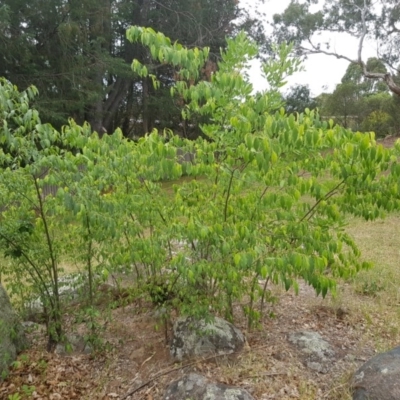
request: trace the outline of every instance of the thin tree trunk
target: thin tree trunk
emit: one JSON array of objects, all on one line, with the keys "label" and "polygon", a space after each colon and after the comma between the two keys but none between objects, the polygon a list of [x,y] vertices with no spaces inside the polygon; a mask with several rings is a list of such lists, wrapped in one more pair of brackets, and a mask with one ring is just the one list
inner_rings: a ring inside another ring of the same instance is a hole
[{"label": "thin tree trunk", "polygon": [[112,132],[114,129],[114,118],[122,101],[126,98],[129,86],[132,86],[132,80],[124,78],[118,77],[117,78],[113,88],[108,97],[104,105],[104,109],[103,126],[108,132]]},{"label": "thin tree trunk", "polygon": [[144,77],[142,81],[143,92],[142,94],[143,104],[142,119],[143,133],[145,134],[149,132],[149,85],[148,78]]}]

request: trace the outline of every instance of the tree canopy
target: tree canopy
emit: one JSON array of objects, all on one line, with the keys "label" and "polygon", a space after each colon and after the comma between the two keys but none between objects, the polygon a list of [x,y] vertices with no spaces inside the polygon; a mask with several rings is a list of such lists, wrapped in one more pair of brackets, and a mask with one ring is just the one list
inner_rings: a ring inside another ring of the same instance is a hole
[{"label": "tree canopy", "polygon": [[[301,54],[307,55],[315,53],[321,53],[347,60],[351,63],[359,66],[364,77],[372,80],[384,82],[391,92],[400,96],[400,85],[394,78],[399,71],[400,55],[400,3],[396,0],[380,0],[374,2],[370,0],[345,0],[333,1],[329,0],[317,1],[308,1],[292,0],[289,5],[283,13],[274,15],[274,37],[279,40],[293,41]],[[358,48],[352,57],[346,55],[339,49],[332,49],[329,39],[321,39],[322,32],[333,33],[346,33],[358,39]],[[376,69],[376,62],[372,65],[367,63],[363,54],[366,39],[374,40],[380,65],[385,65],[386,69],[380,68]]]},{"label": "tree canopy", "polygon": [[[361,67],[357,64],[350,64],[342,78],[341,83],[337,85],[333,93],[325,93],[317,98],[317,102],[322,116],[332,118],[338,123],[346,127],[356,130],[373,131],[379,136],[385,136],[397,133],[400,128],[398,118],[398,97],[390,94],[388,87],[381,81],[374,81],[367,78],[363,75]],[[368,68],[375,72],[385,72],[386,68],[382,62],[376,58],[369,58],[367,61]]]},{"label": "tree canopy", "polygon": [[316,102],[314,98],[312,98],[310,89],[308,85],[298,85],[291,88],[284,96],[285,106],[287,113],[303,113],[307,108],[312,109],[316,108]]},{"label": "tree canopy", "polygon": [[[207,0],[172,0],[167,2],[152,0],[52,0],[48,1],[0,0],[0,74],[23,90],[33,83],[41,95],[34,100],[43,120],[59,128],[71,117],[81,123],[87,120],[98,133],[111,132],[119,125],[127,136],[134,137],[150,131],[154,126],[178,128],[182,122],[180,115],[182,103],[169,97],[169,90],[175,79],[174,69],[151,58],[149,51],[139,43],[132,44],[126,39],[125,32],[130,25],[152,26],[156,30],[165,32],[173,41],[178,40],[189,48],[197,46],[209,46],[212,56],[200,79],[206,79],[213,70],[220,54],[220,48],[225,46],[225,36],[234,35],[238,28],[232,21],[239,20],[257,35],[257,22],[252,23],[235,0],[219,0],[211,3]],[[140,59],[158,77],[161,86],[156,95],[149,79],[136,76],[129,67],[133,58]]]}]

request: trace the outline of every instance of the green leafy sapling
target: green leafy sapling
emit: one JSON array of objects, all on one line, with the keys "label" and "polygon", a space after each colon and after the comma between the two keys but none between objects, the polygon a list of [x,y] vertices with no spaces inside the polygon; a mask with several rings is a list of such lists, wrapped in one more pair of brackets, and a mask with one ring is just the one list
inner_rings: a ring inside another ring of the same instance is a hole
[{"label": "green leafy sapling", "polygon": [[[252,86],[241,72],[247,60],[257,52],[255,45],[242,33],[230,40],[216,71],[209,81],[190,82],[186,79],[179,80],[171,91],[185,99],[187,106],[184,116],[194,112],[210,115],[210,122],[201,126],[207,139],[199,139],[194,143],[181,143],[195,153],[194,161],[184,166],[184,172],[195,179],[175,188],[175,202],[182,215],[173,221],[174,230],[171,234],[189,243],[186,257],[175,256],[170,263],[186,283],[188,301],[181,306],[183,311],[195,314],[202,310],[212,310],[223,313],[229,318],[233,318],[233,305],[235,301],[248,301],[244,308],[249,317],[249,323],[256,321],[259,315],[255,308],[257,298],[266,299],[267,283],[260,286],[259,281],[270,282],[298,290],[298,279],[303,279],[324,296],[330,291],[334,292],[338,278],[351,276],[361,269],[370,267],[368,263],[360,261],[358,248],[344,229],[347,213],[361,215],[367,219],[377,218],[399,207],[399,173],[394,152],[377,144],[372,134],[355,133],[322,121],[316,113],[308,110],[297,118],[285,115],[283,109],[276,113],[280,105],[278,89],[284,85],[286,76],[299,69],[299,60],[290,57],[291,47],[284,45],[276,49],[278,54],[263,65],[264,75],[271,87],[260,95],[254,95]],[[147,37],[157,34],[146,30],[146,39],[154,46],[152,54],[157,54],[157,41]],[[167,45],[178,61],[183,49]],[[135,38],[128,31],[128,38],[134,41],[140,39],[140,32]],[[138,71],[139,65],[133,62],[133,70]]]}]

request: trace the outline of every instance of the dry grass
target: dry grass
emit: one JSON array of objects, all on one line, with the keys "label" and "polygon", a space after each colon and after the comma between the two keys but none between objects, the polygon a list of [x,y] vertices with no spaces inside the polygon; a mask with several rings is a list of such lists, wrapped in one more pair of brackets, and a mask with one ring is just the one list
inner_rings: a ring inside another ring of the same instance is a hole
[{"label": "dry grass", "polygon": [[371,270],[361,272],[351,283],[352,292],[344,295],[346,300],[363,315],[366,325],[371,327],[371,334],[375,339],[377,350],[386,350],[399,342],[400,330],[400,270],[399,266],[400,256],[400,215],[396,214],[386,219],[369,222],[353,219],[350,224],[348,230],[355,238],[362,252],[362,258],[373,261],[374,266]]},{"label": "dry grass", "polygon": [[374,265],[373,269],[369,271],[360,273],[354,283],[357,291],[367,294],[375,295],[387,305],[392,303],[399,304],[400,296],[399,286],[397,284],[400,278],[400,270],[399,266],[400,256],[400,249],[399,245],[400,233],[400,215],[393,215],[386,219],[369,222],[354,218],[350,221],[347,231],[355,238],[365,260],[373,261]]}]

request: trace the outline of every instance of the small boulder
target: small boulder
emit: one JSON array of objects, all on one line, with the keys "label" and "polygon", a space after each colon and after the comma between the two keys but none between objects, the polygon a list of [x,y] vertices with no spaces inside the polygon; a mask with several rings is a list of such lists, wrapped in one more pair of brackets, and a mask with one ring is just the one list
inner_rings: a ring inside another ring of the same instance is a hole
[{"label": "small boulder", "polygon": [[245,342],[245,338],[241,331],[229,322],[217,317],[210,321],[203,320],[199,320],[189,317],[185,317],[177,320],[174,325],[173,330],[173,337],[170,352],[172,357],[180,361],[185,358],[198,356],[199,357],[212,354],[229,354],[241,350]]},{"label": "small boulder", "polygon": [[58,343],[55,349],[55,353],[63,356],[67,356],[73,354],[91,354],[93,350],[89,343],[80,335],[75,334],[71,334],[66,336],[65,343]]},{"label": "small boulder", "polygon": [[255,400],[246,390],[240,388],[212,382],[203,376],[193,373],[191,373],[172,383],[168,387],[163,399],[166,400],[180,400],[184,399],[199,400],[213,399],[214,400]]},{"label": "small boulder", "polygon": [[[71,274],[59,278],[58,283],[58,291],[60,298],[63,302],[68,303],[75,300],[81,296],[85,289],[85,285],[86,279],[82,274]],[[36,322],[42,320],[44,310],[42,298],[39,296],[31,299],[25,303],[26,315],[26,320]],[[51,296],[53,293],[50,283],[48,286],[48,292]]]},{"label": "small boulder", "polygon": [[7,293],[0,283],[0,381],[8,372],[8,367],[16,358],[17,354],[27,346],[27,342],[24,333],[24,328],[20,323],[16,314],[12,308]]},{"label": "small boulder", "polygon": [[387,352],[379,354],[368,361],[363,365],[359,369],[354,375],[352,384],[353,392],[353,400],[396,400],[400,399],[400,346]]},{"label": "small boulder", "polygon": [[291,333],[289,336],[289,341],[297,347],[305,358],[304,362],[307,367],[321,373],[327,373],[330,368],[330,364],[335,354],[330,344],[322,338],[319,333],[310,331],[301,331],[299,332]]}]

